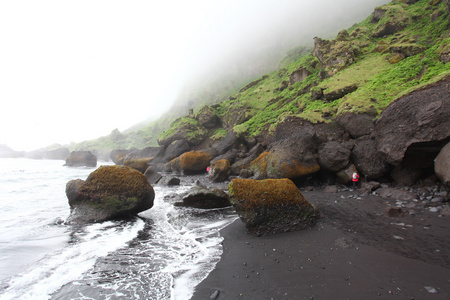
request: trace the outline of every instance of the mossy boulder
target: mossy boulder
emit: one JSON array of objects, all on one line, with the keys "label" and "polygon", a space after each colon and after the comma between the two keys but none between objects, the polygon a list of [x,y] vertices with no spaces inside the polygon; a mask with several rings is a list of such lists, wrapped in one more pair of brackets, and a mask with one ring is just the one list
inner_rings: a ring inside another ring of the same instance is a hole
[{"label": "mossy boulder", "polygon": [[128,160],[124,160],[123,165],[129,167],[133,168],[143,173],[146,171],[149,166],[148,162],[150,161],[147,159],[130,159]]},{"label": "mossy boulder", "polygon": [[201,125],[199,121],[194,118],[189,117],[185,117],[176,120],[171,124],[171,128],[167,130],[159,136],[158,140],[158,144],[164,146],[168,146],[173,142],[177,140],[183,140],[187,141],[189,145],[193,146],[198,145],[205,139],[208,133],[207,129]]},{"label": "mossy boulder", "polygon": [[189,151],[172,160],[166,165],[166,169],[170,170],[173,172],[188,174],[197,174],[206,172],[206,168],[209,166],[210,162],[213,158],[210,152],[206,151]]},{"label": "mossy boulder", "polygon": [[270,150],[262,153],[258,158],[251,162],[250,169],[254,174],[256,179],[275,178],[288,178],[293,179],[314,173],[320,170],[320,167],[316,159],[317,147],[313,136],[306,132],[303,132],[291,138],[278,141],[270,145]]},{"label": "mossy boulder", "polygon": [[314,49],[313,53],[325,68],[326,73],[326,77],[331,76],[335,74],[339,71],[354,63],[357,56],[361,51],[359,47],[354,44],[349,40],[326,40],[316,37],[314,39]]},{"label": "mossy boulder", "polygon": [[206,105],[198,112],[198,113],[196,117],[200,124],[206,128],[213,128],[219,125],[219,119],[216,113],[210,106]]},{"label": "mossy boulder", "polygon": [[[372,37],[377,37],[375,38],[383,37],[394,34],[402,30],[411,24],[412,20],[410,16],[401,5],[391,5],[387,6],[384,6],[385,11],[379,19],[378,24],[372,33]],[[376,20],[373,17],[372,20]]]},{"label": "mossy boulder", "polygon": [[308,202],[291,180],[287,179],[273,179],[263,180],[241,179],[233,179],[229,186],[229,192],[230,200],[249,232],[256,235],[268,235],[276,233],[294,231],[309,228],[314,225],[319,215],[318,211]]},{"label": "mossy boulder", "polygon": [[76,167],[84,166],[89,167],[96,167],[97,163],[97,157],[89,151],[72,151],[66,159],[66,161],[65,166]]},{"label": "mossy boulder", "polygon": [[230,175],[231,170],[230,169],[230,164],[229,160],[225,159],[222,159],[215,162],[210,165],[209,177],[211,181],[216,182],[222,182],[228,179]]},{"label": "mossy boulder", "polygon": [[85,181],[79,179],[69,181],[66,186],[66,194],[68,198],[71,211],[69,222],[99,222],[111,219],[135,215],[152,207],[155,194],[153,189],[143,174],[135,169],[123,166],[101,166],[89,175]]}]

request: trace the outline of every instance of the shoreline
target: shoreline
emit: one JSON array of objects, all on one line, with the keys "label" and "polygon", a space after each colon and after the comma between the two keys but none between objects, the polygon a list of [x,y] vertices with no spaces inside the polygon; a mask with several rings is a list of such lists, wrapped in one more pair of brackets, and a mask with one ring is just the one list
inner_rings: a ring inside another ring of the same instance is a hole
[{"label": "shoreline", "polygon": [[320,191],[302,192],[309,201],[321,210],[323,216],[312,229],[268,236],[258,237],[248,234],[242,222],[238,219],[221,231],[223,238],[223,254],[215,269],[195,289],[192,300],[207,299],[389,299],[396,295],[398,299],[450,299],[450,218],[426,211],[419,211],[399,217],[387,217],[384,213],[386,207],[393,205],[396,201],[374,196],[360,196],[358,200],[352,197],[355,193],[343,192],[332,194]]}]

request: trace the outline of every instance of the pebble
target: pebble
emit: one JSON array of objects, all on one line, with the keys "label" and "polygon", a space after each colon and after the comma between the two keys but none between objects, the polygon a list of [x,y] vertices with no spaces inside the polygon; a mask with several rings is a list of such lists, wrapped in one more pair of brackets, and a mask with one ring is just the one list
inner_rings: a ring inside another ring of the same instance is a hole
[{"label": "pebble", "polygon": [[435,288],[430,286],[426,286],[425,288],[429,293],[436,294],[438,293],[436,289]]},{"label": "pebble", "polygon": [[431,202],[434,203],[442,203],[443,202],[443,198],[439,197],[438,197],[431,199]]},{"label": "pebble", "polygon": [[218,290],[216,290],[211,294],[210,299],[212,300],[216,300],[218,297],[220,293],[220,291]]}]

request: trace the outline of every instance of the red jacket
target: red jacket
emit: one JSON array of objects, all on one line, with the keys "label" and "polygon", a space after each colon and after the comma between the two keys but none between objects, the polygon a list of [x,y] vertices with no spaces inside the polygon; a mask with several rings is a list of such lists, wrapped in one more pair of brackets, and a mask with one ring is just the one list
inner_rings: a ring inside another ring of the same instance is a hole
[{"label": "red jacket", "polygon": [[352,176],[352,181],[356,181],[357,182],[359,178],[359,175],[357,173],[353,173]]}]

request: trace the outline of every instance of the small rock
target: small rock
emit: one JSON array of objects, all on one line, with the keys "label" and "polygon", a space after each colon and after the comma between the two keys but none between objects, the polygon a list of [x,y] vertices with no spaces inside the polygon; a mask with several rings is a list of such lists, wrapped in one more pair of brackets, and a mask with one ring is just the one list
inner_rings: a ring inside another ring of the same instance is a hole
[{"label": "small rock", "polygon": [[429,210],[430,212],[435,213],[439,211],[440,210],[436,207],[430,207]]},{"label": "small rock", "polygon": [[429,293],[436,294],[438,293],[436,289],[435,288],[430,286],[426,286],[425,288]]},{"label": "small rock", "polygon": [[439,197],[435,197],[437,198],[432,198],[431,201],[433,203],[442,203],[443,202],[443,198]]},{"label": "small rock", "polygon": [[219,290],[215,290],[211,295],[210,298],[211,300],[215,300],[219,298],[218,297],[220,293],[220,292]]},{"label": "small rock", "polygon": [[399,217],[403,216],[404,213],[401,207],[387,207],[385,211],[385,215],[388,217]]},{"label": "small rock", "polygon": [[170,179],[167,183],[168,186],[175,186],[180,184],[180,179],[175,177],[174,177]]}]

